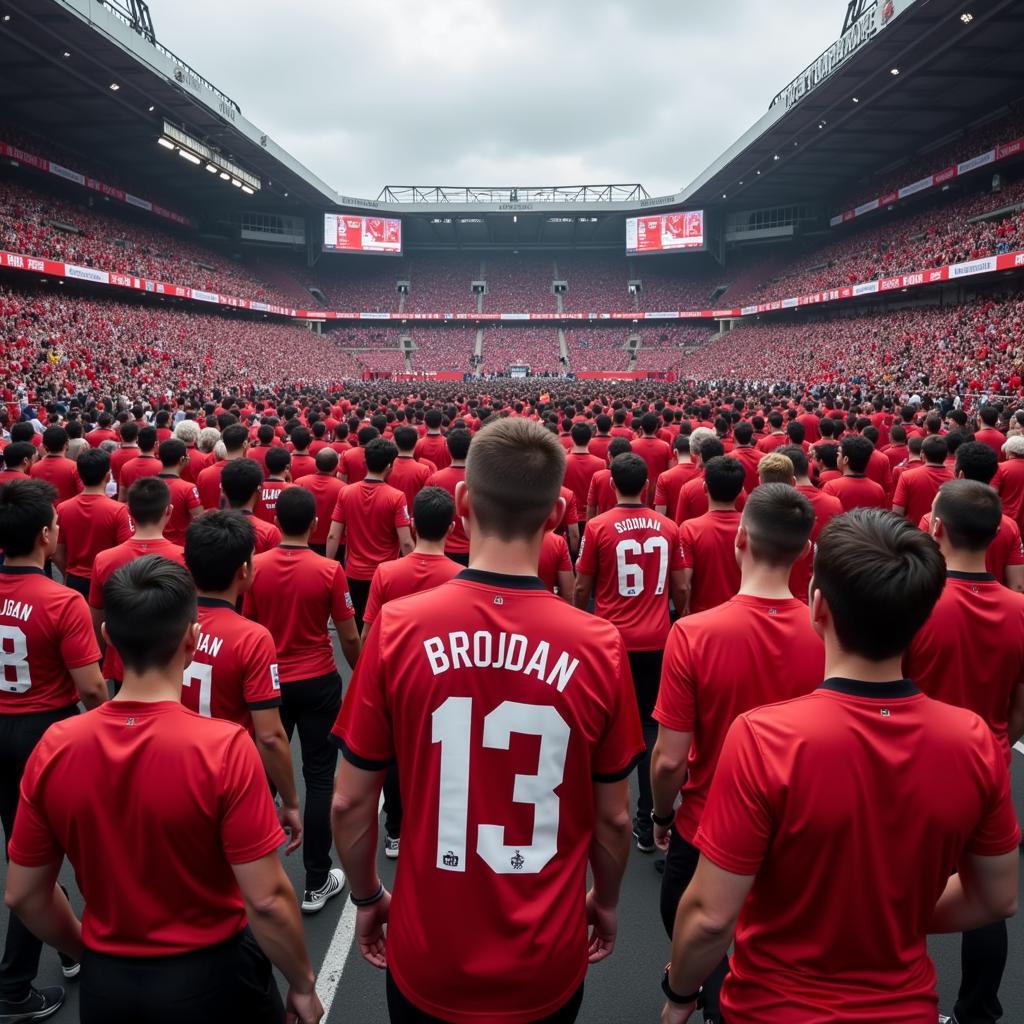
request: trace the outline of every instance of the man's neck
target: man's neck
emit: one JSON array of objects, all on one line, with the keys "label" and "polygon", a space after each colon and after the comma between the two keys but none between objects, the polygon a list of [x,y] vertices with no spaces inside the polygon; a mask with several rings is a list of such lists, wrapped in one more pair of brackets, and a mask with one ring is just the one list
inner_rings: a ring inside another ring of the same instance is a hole
[{"label": "man's neck", "polygon": [[85,495],[104,496],[106,493],[106,484],[99,484],[97,485],[92,485],[83,487],[82,494]]},{"label": "man's neck", "polygon": [[146,703],[153,703],[166,701],[180,703],[183,680],[183,666],[176,672],[165,669],[155,669],[141,674],[125,669],[124,680],[119,691],[113,700]]},{"label": "man's neck", "polygon": [[453,459],[451,463],[449,468],[460,469],[464,469],[466,465],[466,460],[461,460]]},{"label": "man's neck", "polygon": [[296,536],[284,534],[280,543],[283,546],[308,548],[308,533],[300,536]]},{"label": "man's neck", "polygon": [[588,455],[590,450],[585,446],[581,446],[573,445],[571,450],[571,454],[575,454]]},{"label": "man's neck", "polygon": [[445,540],[433,541],[418,537],[415,544],[414,553],[422,555],[437,556],[444,556]]},{"label": "man's neck", "polygon": [[615,490],[618,505],[631,506],[639,506],[643,505],[642,496],[638,495],[630,496],[624,495]]},{"label": "man's neck", "polygon": [[240,596],[238,583],[235,583],[225,591],[219,592],[206,591],[201,589],[197,589],[197,593],[198,597],[210,600],[216,600],[225,602],[235,607]]},{"label": "man's neck", "polygon": [[813,488],[813,484],[808,476],[804,476],[796,479],[796,487]]},{"label": "man's neck", "polygon": [[902,655],[881,661],[873,661],[860,656],[843,651],[837,642],[830,643],[826,640],[825,678],[844,678],[869,683],[884,683],[904,679],[902,668]]},{"label": "man's neck", "polygon": [[946,562],[947,572],[959,572],[976,574],[989,572],[986,565],[986,552],[972,552],[955,549],[946,544],[942,544],[942,552]]},{"label": "man's neck", "polygon": [[401,452],[401,450],[396,458],[403,459],[414,460],[415,457],[413,452]]},{"label": "man's neck", "polygon": [[122,443],[119,448],[123,449],[138,450],[138,445],[135,443]]},{"label": "man's neck", "polygon": [[277,474],[272,474],[267,478],[267,482],[273,482],[288,483],[284,476]]},{"label": "man's neck", "polygon": [[163,539],[162,525],[145,525],[136,524],[136,529],[131,539],[141,541],[153,541]]},{"label": "man's neck", "polygon": [[169,476],[180,477],[181,471],[181,466],[164,466],[161,475],[164,476]]},{"label": "man's neck", "polygon": [[741,568],[741,583],[738,593],[751,597],[775,600],[787,600],[793,597],[789,584],[791,566],[784,569],[760,565],[746,557]]},{"label": "man's neck", "polygon": [[543,533],[538,533],[535,538],[527,540],[506,541],[500,538],[487,535],[480,536],[479,530],[472,530],[470,534],[470,552],[469,567],[475,570],[515,576],[536,577],[543,537]]},{"label": "man's neck", "polygon": [[677,465],[692,465],[693,461],[689,453],[677,452]]},{"label": "man's neck", "polygon": [[730,502],[716,501],[709,498],[709,511],[735,512],[735,502]]},{"label": "man's neck", "polygon": [[384,478],[382,474],[378,473],[367,472],[364,478],[365,481],[376,482],[384,482]]},{"label": "man's neck", "polygon": [[26,555],[17,557],[6,557],[4,565],[11,568],[36,568],[45,571],[45,567],[47,556],[44,550],[37,547],[34,551]]}]

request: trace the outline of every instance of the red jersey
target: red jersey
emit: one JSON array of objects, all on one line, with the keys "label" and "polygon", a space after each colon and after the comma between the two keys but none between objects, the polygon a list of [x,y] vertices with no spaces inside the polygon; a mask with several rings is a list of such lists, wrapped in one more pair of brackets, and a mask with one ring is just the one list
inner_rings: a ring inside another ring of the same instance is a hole
[{"label": "red jersey", "polygon": [[790,439],[786,433],[772,433],[757,441],[755,448],[764,455],[775,451],[776,449],[790,444]]},{"label": "red jersey", "polygon": [[1007,731],[1008,715],[1016,688],[1024,683],[1024,595],[1008,590],[990,574],[975,574],[949,571],[943,592],[924,626],[919,630],[904,658],[904,670],[930,697],[974,711],[986,721],[999,742],[1009,765],[1011,754]]},{"label": "red jersey", "polygon": [[809,500],[814,511],[815,519],[810,536],[811,547],[806,556],[796,561],[791,572],[789,584],[793,596],[807,605],[809,598],[809,586],[813,573],[813,562],[815,547],[822,531],[833,518],[845,512],[839,499],[823,493],[813,486],[803,485],[795,488]]},{"label": "red jersey", "polygon": [[184,546],[186,530],[192,521],[192,511],[201,507],[199,492],[195,485],[174,474],[160,473],[159,477],[168,485],[171,493],[171,515],[164,529],[164,537],[176,545]]},{"label": "red jersey", "polygon": [[585,509],[591,481],[595,474],[603,470],[606,464],[603,460],[589,454],[568,452],[566,459],[566,466],[563,485],[573,491],[578,509]]},{"label": "red jersey", "polygon": [[903,507],[905,517],[913,524],[917,524],[924,515],[930,512],[935,497],[943,484],[953,479],[953,474],[946,466],[926,465],[900,475],[893,497],[893,506]]},{"label": "red jersey", "polygon": [[992,483],[998,492],[1002,502],[1004,514],[1017,521],[1018,525],[1024,520],[1024,458],[1013,457],[998,466],[997,473]]},{"label": "red jersey", "polygon": [[326,545],[331,523],[331,517],[339,494],[345,485],[333,474],[318,473],[306,476],[296,485],[313,493],[316,503],[317,522],[309,538],[309,544]]},{"label": "red jersey", "polygon": [[647,502],[652,505],[655,492],[657,478],[671,467],[674,461],[674,455],[670,445],[656,437],[644,436],[632,441],[631,446],[632,451],[643,459],[648,469],[648,481],[645,493]]},{"label": "red jersey", "polygon": [[387,478],[388,485],[402,492],[406,500],[407,508],[412,509],[415,498],[421,489],[425,486],[433,471],[425,463],[417,462],[414,458],[407,456],[399,456],[393,464]]},{"label": "red jersey", "polygon": [[601,514],[615,507],[617,499],[612,482],[610,469],[604,469],[592,476],[587,498],[587,508],[596,508],[596,514]]},{"label": "red jersey", "polygon": [[[27,763],[10,857],[28,868],[56,863],[68,855],[86,903],[82,916],[82,939],[88,950],[128,957],[180,955],[229,940],[247,925],[245,908],[231,865],[252,862],[274,852],[284,840],[258,751],[242,729],[232,723],[199,717],[175,701],[139,702],[112,700],[90,713],[59,722],[46,732]],[[153,844],[161,848],[158,885],[153,882]]]},{"label": "red jersey", "polygon": [[305,453],[293,453],[291,458],[290,469],[291,478],[293,482],[317,472],[315,456]]},{"label": "red jersey", "polygon": [[1005,434],[993,427],[985,427],[974,434],[974,440],[987,445],[996,453],[1001,461],[1004,457],[1002,448],[1007,439]]},{"label": "red jersey", "polygon": [[599,458],[602,462],[602,466],[607,465],[607,453],[613,438],[612,434],[604,435],[598,434],[593,437],[588,445],[588,450],[590,454]]},{"label": "red jersey", "polygon": [[967,854],[994,856],[1016,851],[1019,836],[1004,757],[986,724],[973,713],[926,698],[907,681],[879,685],[832,678],[808,696],[748,712],[735,720],[726,740],[695,844],[712,863],[733,874],[756,877],[739,919],[729,973],[722,992],[722,1016],[735,1023],[784,1020],[796,1024],[923,1024],[938,1016],[934,968],[927,952],[927,928],[952,869]]},{"label": "red jersey", "polygon": [[[824,646],[811,625],[806,605],[794,599],[775,600],[739,594],[716,608],[680,619],[671,630],[666,647],[660,687],[653,718],[671,730],[693,734],[681,802],[676,813],[675,828],[686,841],[693,844],[729,726],[740,714],[760,706],[808,694],[820,684],[824,669]],[[771,671],[772,665],[785,665],[785,671]]]},{"label": "red jersey", "polygon": [[266,628],[238,614],[231,603],[222,600],[198,597],[199,638],[192,663],[185,668],[181,703],[201,716],[228,720],[242,726],[252,737],[254,730],[251,711],[278,707],[280,703],[280,684],[274,640]]},{"label": "red jersey", "polygon": [[378,564],[400,557],[400,545],[397,528],[411,525],[404,495],[382,481],[364,480],[359,483],[346,486],[338,495],[332,515],[332,522],[344,524],[344,540],[346,547],[346,573],[351,579],[371,580]]},{"label": "red jersey", "polygon": [[698,467],[693,462],[679,463],[661,474],[656,481],[654,503],[655,507],[664,507],[668,515],[673,515],[678,503],[679,494],[683,486],[698,476],[700,471]]},{"label": "red jersey", "polygon": [[374,573],[363,618],[364,623],[371,624],[378,617],[381,607],[390,601],[413,594],[434,589],[456,576],[464,567],[443,555],[434,555],[414,552],[403,558],[381,563]]},{"label": "red jersey", "polygon": [[339,472],[345,476],[347,483],[352,484],[360,482],[366,477],[367,473],[364,448],[360,447],[352,447],[342,454]]},{"label": "red jersey", "polygon": [[0,569],[0,716],[31,714],[67,708],[77,704],[80,696],[69,671],[98,662],[100,654],[87,605],[80,594],[51,580],[40,568],[2,565]]},{"label": "red jersey", "polygon": [[[708,494],[704,488],[704,476],[702,470],[698,470],[698,475],[681,487],[674,512],[674,520],[678,525],[706,514],[710,507]],[[747,498],[745,491],[741,491],[736,500],[735,505],[736,511],[741,512],[745,506]]]},{"label": "red jersey", "polygon": [[888,459],[893,470],[909,458],[909,449],[907,445],[903,444],[893,444],[881,449],[883,455]]},{"label": "red jersey", "polygon": [[887,509],[888,501],[885,491],[879,484],[863,475],[848,475],[826,482],[822,488],[823,493],[838,498],[846,512],[859,507],[878,508]]},{"label": "red jersey", "polygon": [[127,506],[104,495],[83,493],[58,505],[57,512],[61,543],[65,545],[67,553],[66,569],[69,574],[83,578],[91,577],[94,560],[98,553],[130,539],[132,532]]},{"label": "red jersey", "polygon": [[[1005,583],[1007,567],[1024,565],[1024,547],[1019,529],[1015,521],[1003,514],[998,532],[986,552],[986,569],[999,583]],[[919,524],[919,529],[929,534],[931,518],[930,514],[923,517]]]},{"label": "red jersey", "polygon": [[246,616],[266,627],[276,642],[281,683],[325,677],[337,671],[331,640],[327,628],[328,618],[340,622],[354,617],[354,609],[343,570],[339,563],[320,556],[306,547],[280,546],[254,557],[252,586],[245,596],[244,611]]},{"label": "red jersey", "polygon": [[188,459],[181,471],[182,479],[197,485],[198,477],[202,470],[212,463],[215,457],[213,453],[203,453],[193,446],[187,449]]},{"label": "red jersey", "polygon": [[255,445],[251,446],[247,449],[245,457],[250,459],[259,464],[264,473],[265,478],[268,474],[266,467],[266,457],[271,448],[278,445],[271,444],[266,446],[262,445]]},{"label": "red jersey", "polygon": [[572,572],[572,564],[567,543],[565,537],[553,531],[549,531],[545,533],[539,559],[538,576],[544,583],[547,589],[553,592],[558,584],[558,574],[562,572]]},{"label": "red jersey", "polygon": [[254,554],[260,554],[277,547],[282,542],[282,533],[277,526],[263,521],[256,517],[254,513],[247,509],[240,509],[241,514],[247,517],[255,532],[255,541]]},{"label": "red jersey", "polygon": [[154,456],[140,453],[134,458],[125,463],[122,468],[118,482],[119,487],[123,487],[127,491],[135,481],[143,477],[160,475],[163,467],[159,459]]},{"label": "red jersey", "polygon": [[426,434],[417,443],[414,450],[414,454],[417,459],[424,458],[429,460],[440,470],[447,468],[452,461],[445,439],[441,434]]},{"label": "red jersey", "polygon": [[292,485],[282,480],[271,480],[267,479],[261,486],[258,492],[257,500],[252,511],[254,516],[259,520],[267,524],[274,525],[275,521],[277,499],[282,491]]},{"label": "red jersey", "polygon": [[748,494],[760,484],[758,465],[765,454],[756,447],[750,446],[738,446],[733,449],[731,456],[743,464],[745,472],[744,491]]},{"label": "red jersey", "polygon": [[737,594],[740,584],[740,573],[735,554],[735,541],[741,518],[741,512],[712,510],[697,518],[685,522],[680,528],[680,537],[686,568],[692,569],[689,609],[691,614],[717,607]]},{"label": "red jersey", "polygon": [[[465,481],[465,466],[457,467],[449,465],[430,476],[427,482],[427,486],[436,486],[448,491],[454,499],[457,483]],[[470,551],[469,539],[460,516],[455,516],[454,527],[445,542],[445,555],[460,554],[466,554]],[[569,511],[567,507],[565,518],[566,525],[570,524]]]},{"label": "red jersey", "polygon": [[577,565],[578,574],[595,577],[595,614],[616,624],[629,651],[646,651],[662,649],[669,629],[670,574],[685,568],[678,527],[667,517],[640,505],[621,505],[587,522]]},{"label": "red jersey", "polygon": [[209,511],[221,508],[222,497],[221,486],[221,477],[226,461],[222,460],[213,463],[202,470],[197,477],[197,487],[203,508]]},{"label": "red jersey", "polygon": [[104,441],[111,440],[117,442],[119,439],[117,432],[108,428],[97,428],[83,435],[91,448],[99,448]]},{"label": "red jersey", "polygon": [[539,579],[463,570],[456,579],[431,592],[386,604],[371,630],[333,732],[346,758],[363,768],[381,769],[396,759],[404,802],[423,811],[406,818],[388,928],[388,966],[402,992],[422,1011],[457,1024],[500,1019],[506,1024],[522,1024],[547,1016],[565,1004],[584,980],[588,947],[584,895],[593,821],[593,783],[625,779],[644,747],[625,647],[615,627],[549,594]]},{"label": "red jersey", "polygon": [[30,466],[29,474],[31,478],[49,482],[57,491],[56,504],[71,499],[81,492],[82,485],[78,475],[76,464],[72,460],[60,455],[46,455]]},{"label": "red jersey", "polygon": [[865,473],[867,478],[879,484],[887,496],[892,494],[894,485],[892,466],[887,457],[877,449],[873,449]]}]

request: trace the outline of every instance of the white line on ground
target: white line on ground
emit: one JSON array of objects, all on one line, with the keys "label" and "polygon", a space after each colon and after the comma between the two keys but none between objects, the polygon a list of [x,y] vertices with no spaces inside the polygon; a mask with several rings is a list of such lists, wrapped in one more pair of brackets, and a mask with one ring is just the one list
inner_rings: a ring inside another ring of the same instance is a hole
[{"label": "white line on ground", "polygon": [[[318,976],[318,992],[324,1008],[324,1020],[328,1018],[348,959],[354,943],[356,916],[356,908],[346,894],[344,907],[324,958]],[[379,803],[379,812],[383,807],[383,793]]]}]

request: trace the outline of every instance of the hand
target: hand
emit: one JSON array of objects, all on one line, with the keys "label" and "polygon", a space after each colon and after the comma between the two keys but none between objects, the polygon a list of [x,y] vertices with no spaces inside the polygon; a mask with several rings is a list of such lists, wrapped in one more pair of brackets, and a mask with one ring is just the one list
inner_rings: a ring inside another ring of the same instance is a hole
[{"label": "hand", "polygon": [[655,845],[658,850],[662,852],[668,852],[672,826],[663,827],[655,824],[653,828]]},{"label": "hand", "polygon": [[286,1000],[286,1024],[320,1024],[325,1011],[315,990],[305,994],[299,993],[289,987]]},{"label": "hand", "polygon": [[665,1002],[660,1019],[661,1024],[685,1024],[696,1009],[697,1005],[695,1001],[689,1004],[677,1004],[667,1001]]},{"label": "hand", "polygon": [[278,819],[281,826],[289,836],[289,841],[285,851],[287,855],[298,849],[303,840],[303,830],[302,817],[298,805],[291,807],[282,804],[277,809]]},{"label": "hand", "polygon": [[356,929],[356,939],[363,957],[373,966],[382,969],[387,968],[385,927],[388,919],[391,899],[391,893],[385,889],[382,898],[369,906],[359,908],[357,912]]},{"label": "hand", "polygon": [[617,931],[617,909],[602,906],[597,901],[592,888],[588,893],[586,899],[587,922],[591,929],[588,956],[588,963],[594,964],[604,959],[611,954],[614,948]]}]

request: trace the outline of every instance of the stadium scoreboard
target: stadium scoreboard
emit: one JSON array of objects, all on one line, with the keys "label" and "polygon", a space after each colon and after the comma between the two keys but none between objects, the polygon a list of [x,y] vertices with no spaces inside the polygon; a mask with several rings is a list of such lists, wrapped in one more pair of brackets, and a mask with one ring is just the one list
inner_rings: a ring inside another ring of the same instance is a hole
[{"label": "stadium scoreboard", "polygon": [[684,251],[702,251],[706,248],[705,239],[705,211],[697,210],[631,217],[626,219],[626,255],[640,255]]},{"label": "stadium scoreboard", "polygon": [[400,219],[373,216],[327,213],[324,217],[324,230],[323,251],[328,252],[347,252],[393,255],[402,255],[402,227]]}]

